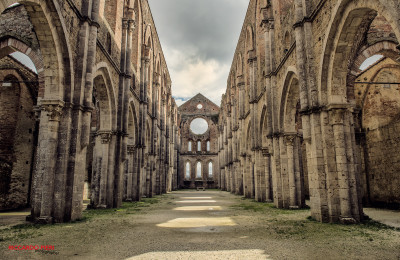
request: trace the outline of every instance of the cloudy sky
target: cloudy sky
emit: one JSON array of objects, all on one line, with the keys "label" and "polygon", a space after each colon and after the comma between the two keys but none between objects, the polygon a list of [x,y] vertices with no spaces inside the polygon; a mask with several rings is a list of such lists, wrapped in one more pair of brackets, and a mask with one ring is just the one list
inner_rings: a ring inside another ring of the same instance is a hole
[{"label": "cloudy sky", "polygon": [[225,92],[228,75],[239,36],[248,6],[249,0],[148,0],[172,80],[172,91],[178,105],[182,104],[195,95],[200,92],[218,105],[220,105],[221,95]]}]

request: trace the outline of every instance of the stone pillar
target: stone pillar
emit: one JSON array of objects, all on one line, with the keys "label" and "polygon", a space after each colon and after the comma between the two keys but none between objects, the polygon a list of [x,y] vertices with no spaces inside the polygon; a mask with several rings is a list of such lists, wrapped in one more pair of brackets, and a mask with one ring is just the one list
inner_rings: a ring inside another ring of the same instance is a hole
[{"label": "stone pillar", "polygon": [[42,100],[40,106],[41,111],[40,120],[38,154],[38,159],[36,167],[36,176],[34,176],[35,188],[36,186],[32,210],[32,216],[37,222],[46,224],[53,222],[54,185],[54,181],[56,172],[56,163],[58,143],[58,133],[61,115],[64,104],[64,102],[56,100]]},{"label": "stone pillar", "polygon": [[128,159],[126,171],[126,201],[133,201],[134,195],[135,184],[134,167],[135,153],[136,149],[134,145],[130,145],[127,147]]},{"label": "stone pillar", "polygon": [[264,162],[265,184],[265,201],[268,202],[273,202],[273,194],[272,185],[271,166],[271,155],[268,148],[262,150],[262,154]]},{"label": "stone pillar", "polygon": [[110,148],[110,144],[112,136],[112,132],[102,131],[104,132],[99,132],[96,138],[95,145],[94,149],[95,149],[93,161],[94,161],[94,167],[92,180],[92,188],[94,191],[92,195],[92,207],[99,208],[107,208],[107,190],[109,185],[108,182],[109,175],[112,175],[112,171],[109,167],[109,161],[110,156],[112,157],[109,152]]},{"label": "stone pillar", "polygon": [[256,162],[255,170],[256,174],[255,185],[255,199],[260,202],[265,202],[266,198],[265,199],[266,193],[266,188],[265,183],[266,185],[265,176],[265,169],[264,162],[261,149],[260,149],[256,151],[255,152],[256,158],[255,162]]},{"label": "stone pillar", "polygon": [[292,134],[293,135],[286,135],[285,137],[285,141],[287,152],[287,158],[288,162],[287,162],[289,185],[289,208],[294,209],[298,209],[300,205],[297,205],[297,193],[295,167],[294,148],[294,144],[296,136]]},{"label": "stone pillar", "polygon": [[333,130],[335,147],[336,167],[338,178],[340,205],[340,221],[343,223],[356,223],[360,221],[361,217],[357,211],[357,209],[354,215],[352,209],[354,206],[358,208],[358,193],[353,189],[357,184],[355,177],[354,168],[351,170],[352,155],[348,152],[352,153],[351,141],[349,139],[349,133],[346,133],[346,121],[349,120],[348,116],[349,112],[345,109],[338,108],[330,110],[329,114]]}]

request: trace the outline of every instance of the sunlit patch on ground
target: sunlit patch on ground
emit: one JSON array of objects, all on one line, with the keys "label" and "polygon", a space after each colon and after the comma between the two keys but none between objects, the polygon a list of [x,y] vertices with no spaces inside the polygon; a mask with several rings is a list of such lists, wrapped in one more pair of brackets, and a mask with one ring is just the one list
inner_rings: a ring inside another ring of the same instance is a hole
[{"label": "sunlit patch on ground", "polygon": [[229,226],[236,226],[237,224],[229,217],[222,217],[220,218],[177,218],[164,223],[158,224],[157,225],[158,227],[175,228],[189,228],[208,227]]},{"label": "sunlit patch on ground", "polygon": [[212,197],[180,197],[180,199],[187,200],[185,199],[194,200],[205,200],[212,199]]},{"label": "sunlit patch on ground", "polygon": [[183,211],[210,211],[217,210],[221,210],[223,209],[219,206],[188,206],[184,207],[180,207],[174,208],[174,210]]},{"label": "sunlit patch on ground", "polygon": [[2,212],[4,213],[0,213],[0,216],[27,216],[31,213],[29,212]]},{"label": "sunlit patch on ground", "polygon": [[183,201],[176,201],[179,203],[214,203],[217,201],[213,200],[187,200]]},{"label": "sunlit patch on ground", "polygon": [[249,250],[234,250],[212,251],[187,251],[165,252],[152,252],[136,256],[127,259],[125,260],[150,259],[197,259],[201,260],[206,259],[219,259],[223,260],[230,259],[244,259],[249,260],[247,259],[268,260],[273,258],[266,254],[264,250],[254,249]]}]

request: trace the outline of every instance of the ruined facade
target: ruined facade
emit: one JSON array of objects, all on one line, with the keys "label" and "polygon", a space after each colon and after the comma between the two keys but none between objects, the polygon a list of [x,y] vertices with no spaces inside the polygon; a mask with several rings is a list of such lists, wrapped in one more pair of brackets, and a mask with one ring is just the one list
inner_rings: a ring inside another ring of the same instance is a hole
[{"label": "ruined facade", "polygon": [[218,129],[219,107],[201,94],[198,94],[179,107],[180,122],[179,123],[181,133],[181,145],[179,162],[179,188],[196,188],[200,187],[209,188],[216,188],[220,186],[218,160]]},{"label": "ruined facade", "polygon": [[[399,75],[400,3],[396,0],[251,0],[248,9],[232,64],[226,92],[223,96],[219,120],[219,162],[221,174],[221,188],[260,201],[273,201],[278,208],[300,208],[305,206],[305,199],[309,197],[312,217],[323,222],[355,223],[363,220],[363,204],[400,206],[400,180],[398,159],[399,105]],[[361,71],[360,66],[366,59],[380,53],[384,58],[369,69]]]},{"label": "ruined facade", "polygon": [[[0,89],[1,107],[0,124],[7,127],[1,128],[0,167],[1,189],[0,210],[31,206],[32,212],[30,219],[44,223],[75,220],[81,218],[83,195],[90,197],[92,208],[113,208],[121,206],[122,201],[140,200],[143,196],[149,197],[177,188],[178,151],[180,138],[177,126],[178,110],[171,93],[171,81],[148,3],[144,0],[109,1],[105,0],[27,1],[0,0],[0,7]],[[21,52],[29,57],[36,67],[37,75],[7,55],[16,51]]]}]

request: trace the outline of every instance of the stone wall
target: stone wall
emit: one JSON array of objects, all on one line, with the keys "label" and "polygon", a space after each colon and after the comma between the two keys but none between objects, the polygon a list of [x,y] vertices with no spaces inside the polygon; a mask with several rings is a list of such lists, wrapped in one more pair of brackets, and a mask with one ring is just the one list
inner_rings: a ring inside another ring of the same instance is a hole
[{"label": "stone wall", "polygon": [[[218,145],[218,130],[217,126],[219,113],[219,107],[205,97],[201,94],[198,94],[179,107],[180,118],[181,144],[180,154],[179,183],[180,188],[192,188],[199,187],[214,188],[219,187],[219,170],[217,157]],[[198,118],[202,118],[208,123],[208,129],[204,134],[198,135],[192,132],[190,126],[192,121]],[[199,161],[202,166],[202,175],[199,179],[197,176],[197,170],[196,168]],[[190,178],[187,178],[186,173],[186,165],[188,161],[190,164]],[[212,177],[209,174],[209,162],[213,163]],[[198,151],[198,142],[201,142],[201,151]],[[192,142],[191,151],[189,151],[189,142]],[[207,142],[210,142],[209,151],[207,149]]]},{"label": "stone wall", "polygon": [[[389,90],[369,84],[364,84],[372,87],[360,89],[364,81],[372,83],[371,77],[363,75],[360,81],[355,82],[360,72],[359,66],[369,57],[379,53],[395,62],[380,72],[381,81],[399,81],[391,76],[400,59],[398,47],[400,33],[398,20],[400,7],[396,1],[386,0],[364,0],[358,1],[336,0],[290,1],[261,1],[251,0],[244,21],[227,82],[227,89],[222,99],[219,120],[219,150],[218,155],[221,174],[221,189],[261,201],[273,201],[278,208],[300,208],[305,206],[304,198],[310,196],[311,216],[320,221],[350,223],[362,221],[362,193],[369,194],[368,189],[374,192],[393,177],[396,170],[374,169],[374,173],[380,176],[380,184],[367,181],[369,157],[368,147],[372,148],[374,164],[380,159],[378,150],[382,149],[386,141],[387,150],[394,151],[396,134],[386,135],[386,123],[396,125],[399,98],[394,86]],[[381,201],[385,197],[390,204],[395,196],[392,188],[379,191]],[[389,156],[387,163],[397,167],[396,159]],[[303,140],[300,145],[296,140]],[[366,140],[362,137],[365,131]]]},{"label": "stone wall", "polygon": [[[0,94],[0,120],[2,127],[0,131],[0,154],[1,166],[0,170],[1,182],[0,210],[26,207],[29,203],[30,181],[32,177],[32,172],[34,161],[34,149],[36,145],[36,133],[35,116],[33,111],[33,107],[37,98],[37,82],[37,77],[34,73],[12,58],[8,56],[0,60],[0,79],[1,83]],[[22,81],[30,81],[28,84]]]},{"label": "stone wall", "polygon": [[[7,55],[17,50],[27,55],[35,64],[38,74],[33,80],[38,83],[31,93],[34,97],[28,105],[22,84],[19,100],[8,99],[8,103],[16,101],[6,109],[13,110],[17,123],[3,115],[0,123],[8,126],[8,130],[14,130],[15,135],[2,137],[0,145],[10,150],[1,166],[9,172],[3,178],[8,182],[1,187],[1,192],[12,194],[7,198],[2,197],[2,204],[7,203],[13,207],[26,206],[30,198],[32,213],[28,219],[42,223],[63,222],[81,218],[84,196],[90,196],[92,207],[119,208],[123,200],[139,200],[144,196],[150,197],[177,188],[178,152],[179,148],[178,111],[171,92],[171,80],[147,0],[117,1],[96,0],[92,1],[69,0],[65,1],[33,1],[7,8],[16,2],[12,0],[0,0],[1,15],[0,20],[0,58],[2,64],[8,62]],[[22,75],[25,69],[14,65],[8,67]],[[12,157],[11,150],[20,155]],[[36,111],[37,122],[32,118]],[[18,123],[21,118],[26,123]],[[30,150],[30,155],[23,151]]]}]

